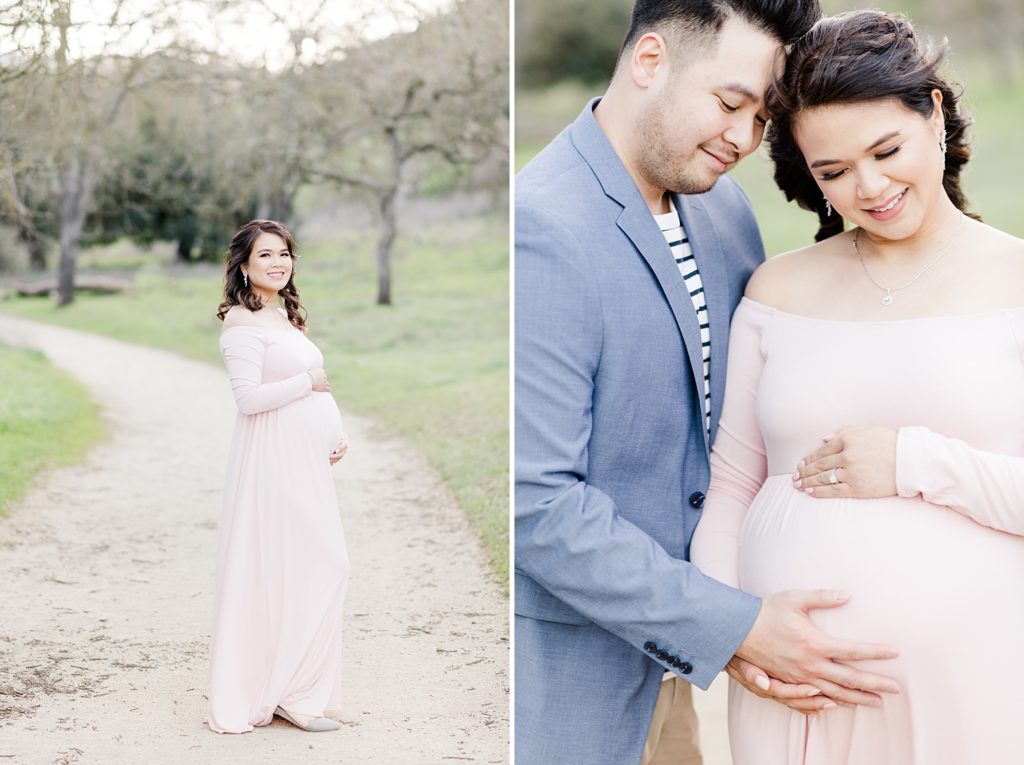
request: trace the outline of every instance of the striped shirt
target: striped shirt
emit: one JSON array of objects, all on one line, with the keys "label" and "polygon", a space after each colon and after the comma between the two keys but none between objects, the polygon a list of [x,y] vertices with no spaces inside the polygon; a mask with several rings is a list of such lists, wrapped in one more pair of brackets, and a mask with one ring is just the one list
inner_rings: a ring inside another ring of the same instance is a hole
[{"label": "striped shirt", "polygon": [[684,228],[670,196],[669,198],[670,212],[654,216],[657,223],[670,248],[696,312],[701,334],[703,363],[705,430],[710,436],[711,408],[710,375],[711,343],[709,322],[704,290],[698,268]]},{"label": "striped shirt", "polygon": [[[711,346],[709,322],[704,291],[698,268],[689,241],[671,197],[669,196],[670,212],[653,216],[670,248],[694,307],[700,328],[702,345],[704,388],[704,406],[706,431],[710,434],[711,397],[710,392],[710,368]],[[676,676],[671,670],[667,670],[662,677],[663,682],[670,680]]]}]

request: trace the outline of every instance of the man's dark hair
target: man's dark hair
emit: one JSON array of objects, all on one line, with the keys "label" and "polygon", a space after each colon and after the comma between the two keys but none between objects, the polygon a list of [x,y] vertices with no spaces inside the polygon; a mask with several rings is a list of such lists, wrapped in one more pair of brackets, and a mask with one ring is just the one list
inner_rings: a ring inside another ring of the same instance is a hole
[{"label": "man's dark hair", "polygon": [[[697,45],[715,39],[729,15],[735,15],[776,38],[785,45],[790,45],[804,35],[821,16],[819,0],[771,0],[760,2],[736,0],[635,0],[630,26],[620,52],[620,57],[643,35],[649,32],[680,32],[693,39]],[[681,34],[673,37],[683,38]]]}]

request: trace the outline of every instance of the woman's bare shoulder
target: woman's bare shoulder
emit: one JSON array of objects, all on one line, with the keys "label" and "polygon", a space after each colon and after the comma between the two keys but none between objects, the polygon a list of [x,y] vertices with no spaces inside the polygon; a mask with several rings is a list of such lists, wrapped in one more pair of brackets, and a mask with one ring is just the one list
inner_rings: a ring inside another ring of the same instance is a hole
[{"label": "woman's bare shoulder", "polygon": [[844,233],[816,243],[771,257],[756,270],[749,281],[745,293],[746,297],[759,303],[781,310],[792,310],[793,306],[819,276],[823,276],[834,259],[842,256],[848,233]]},{"label": "woman's bare shoulder", "polygon": [[973,263],[979,284],[985,284],[989,298],[997,304],[1005,306],[1024,306],[1024,239],[986,224],[975,224],[973,234],[963,245]]},{"label": "woman's bare shoulder", "polygon": [[254,313],[244,306],[240,305],[233,305],[227,312],[224,317],[222,327],[222,331],[235,327],[249,326],[254,327],[260,327],[262,324]]},{"label": "woman's bare shoulder", "polygon": [[1024,239],[986,224],[979,227],[979,237],[983,248],[988,250],[998,257],[1004,258],[1009,262],[1016,265],[1024,263]]}]

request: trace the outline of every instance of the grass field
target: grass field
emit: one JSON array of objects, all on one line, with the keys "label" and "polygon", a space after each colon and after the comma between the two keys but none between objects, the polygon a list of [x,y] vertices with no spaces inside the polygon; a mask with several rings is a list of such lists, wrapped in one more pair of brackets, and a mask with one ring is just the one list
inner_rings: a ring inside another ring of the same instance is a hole
[{"label": "grass field", "polygon": [[[507,219],[503,214],[420,226],[414,236],[400,236],[395,248],[393,307],[377,307],[372,232],[354,231],[337,236],[330,245],[300,246],[296,280],[309,315],[310,337],[323,349],[333,392],[342,407],[370,417],[388,431],[400,434],[427,456],[483,538],[492,566],[507,587],[508,576],[509,438],[508,252]],[[173,272],[151,266],[137,272],[135,293],[114,297],[81,295],[67,308],[57,309],[46,299],[20,299],[0,303],[1,311],[163,348],[220,365],[217,338],[220,328],[214,314],[222,293],[221,267],[176,268]],[[101,252],[85,259],[94,266],[121,267],[123,258],[105,259]]]},{"label": "grass field", "polygon": [[46,469],[73,463],[82,459],[90,446],[105,435],[105,430],[99,411],[78,383],[63,372],[53,367],[41,354],[0,345],[0,429],[0,515],[6,515],[9,508],[22,497],[35,475]]},{"label": "grass field", "polygon": [[[975,119],[972,161],[965,171],[963,186],[972,210],[981,214],[985,221],[1016,236],[1024,237],[1024,220],[1021,216],[1016,180],[1024,176],[1024,153],[1018,150],[1021,117],[1024,113],[1024,84],[1014,88],[994,83],[976,66],[977,77],[964,76],[965,94],[963,103]],[[766,146],[739,164],[732,174],[741,184],[750,197],[760,225],[767,253],[774,254],[801,247],[812,242],[817,229],[815,216],[786,201],[773,182]],[[575,118],[588,99],[601,93],[602,87],[563,82],[544,90],[516,94],[515,168],[520,170],[546,143]],[[1024,83],[1023,75],[1016,82]]]}]

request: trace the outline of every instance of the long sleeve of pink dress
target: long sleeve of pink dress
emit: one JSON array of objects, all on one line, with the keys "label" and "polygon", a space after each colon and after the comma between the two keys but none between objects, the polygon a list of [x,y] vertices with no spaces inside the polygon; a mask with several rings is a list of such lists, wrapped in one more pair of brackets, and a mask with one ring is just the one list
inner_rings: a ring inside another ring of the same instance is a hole
[{"label": "long sleeve of pink dress", "polygon": [[211,644],[208,725],[213,731],[239,733],[270,723],[277,705],[295,713],[316,717],[339,707],[341,691],[341,638],[343,607],[350,567],[328,455],[340,440],[342,422],[331,394],[312,390],[309,371],[325,364],[319,349],[298,330],[238,326],[223,331],[220,346],[239,410],[229,459],[219,534],[214,623]]},{"label": "long sleeve of pink dress", "polygon": [[957,510],[979,523],[1000,531],[1024,536],[1024,458],[988,452],[974,448],[959,439],[946,437],[919,426],[901,428],[897,440],[897,489],[899,496],[910,498],[920,496],[928,502]]},{"label": "long sleeve of pink dress", "polygon": [[297,399],[307,395],[312,391],[312,379],[308,371],[303,371],[289,377],[272,382],[263,382],[263,368],[266,349],[266,330],[257,327],[237,326],[226,331],[221,340],[221,350],[230,379],[232,388],[239,410],[244,414],[250,415],[279,408]]},{"label": "long sleeve of pink dress", "polygon": [[733,587],[739,587],[739,534],[747,511],[765,482],[767,475],[766,451],[757,421],[757,393],[764,362],[763,338],[770,318],[770,314],[754,311],[745,311],[734,320],[729,342],[728,379],[722,413],[711,457],[711,481],[703,513],[691,546],[691,560],[702,572]]},{"label": "long sleeve of pink dress", "polygon": [[[834,709],[810,719],[731,684],[729,718],[734,765],[1010,765],[1022,761],[1024,663],[1015,660],[1024,639],[1024,600],[1018,592],[1024,568],[1024,308],[977,315],[860,323],[822,320],[788,314],[744,299],[733,317],[727,389],[712,459],[712,482],[691,550],[692,560],[707,574],[759,596],[790,589],[836,588],[851,592],[851,601],[839,608],[812,612],[812,618],[824,631],[842,638],[896,645],[899,659],[859,664],[897,679],[903,692],[886,697],[881,708]],[[875,499],[814,498],[792,487],[794,467],[825,435],[854,424],[881,424],[897,429],[897,496]]]}]

